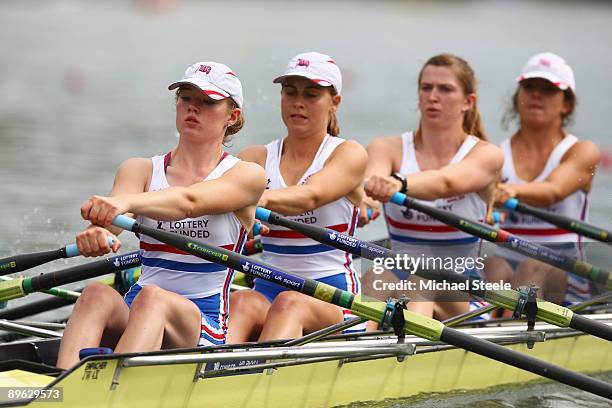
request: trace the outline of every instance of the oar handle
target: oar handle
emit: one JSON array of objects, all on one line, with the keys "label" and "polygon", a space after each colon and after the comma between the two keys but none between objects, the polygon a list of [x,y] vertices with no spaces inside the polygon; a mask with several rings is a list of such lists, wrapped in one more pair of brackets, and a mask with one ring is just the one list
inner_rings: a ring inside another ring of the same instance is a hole
[{"label": "oar handle", "polygon": [[504,208],[522,213],[531,215],[565,230],[571,232],[602,242],[612,245],[612,232],[586,222],[559,214],[547,211],[543,209],[535,207],[522,203],[517,198],[511,198],[504,203]]},{"label": "oar handle", "polygon": [[271,211],[262,207],[257,207],[256,209],[255,218],[265,222],[269,221],[270,217],[272,213]]},{"label": "oar handle", "polygon": [[393,203],[399,205],[404,205],[406,198],[407,198],[405,194],[398,192],[397,192],[393,194],[390,200]]},{"label": "oar handle", "polygon": [[495,210],[496,211],[492,211],[492,219],[494,224],[497,225],[501,222],[502,217],[500,212]]},{"label": "oar handle", "polygon": [[515,198],[511,198],[507,200],[506,200],[503,205],[504,208],[510,210],[516,210],[519,204],[519,200]]},{"label": "oar handle", "polygon": [[262,228],[261,223],[257,222],[255,222],[253,226],[253,236],[256,236],[261,234],[261,230]]},{"label": "oar handle", "polygon": [[132,231],[132,229],[136,223],[136,220],[121,214],[119,215],[118,215],[114,218],[112,223],[116,226],[125,230]]},{"label": "oar handle", "polygon": [[[81,255],[81,254],[76,244],[77,243],[73,244],[70,244],[65,247],[66,257],[67,258],[75,257]],[[107,241],[110,247],[111,246],[112,247],[114,245],[115,241],[112,237],[107,237]]]}]

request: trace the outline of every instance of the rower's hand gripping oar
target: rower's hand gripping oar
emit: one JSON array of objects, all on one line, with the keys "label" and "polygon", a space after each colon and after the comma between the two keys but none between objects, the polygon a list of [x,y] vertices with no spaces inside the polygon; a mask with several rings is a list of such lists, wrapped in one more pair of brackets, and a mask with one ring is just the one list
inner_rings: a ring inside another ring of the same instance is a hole
[{"label": "rower's hand gripping oar", "polygon": [[[2,276],[26,270],[58,259],[75,257],[81,255],[76,244],[71,244],[59,249],[34,253],[16,255],[2,259],[0,259],[0,276]],[[108,244],[112,247],[115,240],[108,236]]]},{"label": "rower's hand gripping oar", "polygon": [[505,209],[531,215],[568,231],[612,245],[612,232],[585,222],[546,211],[526,204],[520,203],[518,199],[514,198],[510,198],[503,205]]},{"label": "rower's hand gripping oar", "polygon": [[608,289],[612,289],[612,274],[608,271],[584,261],[569,257],[545,247],[520,238],[502,229],[496,229],[486,224],[466,219],[449,212],[420,203],[404,194],[397,192],[390,198],[392,203],[414,209],[430,216],[446,224],[454,227],[467,233],[499,245],[506,243],[504,247],[574,274],[603,285]]},{"label": "rower's hand gripping oar", "polygon": [[[369,302],[354,294],[314,280],[290,274],[275,267],[227,250],[189,239],[188,237],[138,224],[135,220],[119,214],[113,221],[114,225],[133,232],[145,234],[174,247],[204,259],[274,283],[350,310],[356,315],[374,321],[380,321],[385,312],[386,304],[378,301]],[[472,352],[568,385],[573,386],[612,400],[612,385],[601,381],[534,358],[482,339],[477,338],[447,327],[440,322],[403,309],[404,333],[411,334],[433,341],[441,341]]]},{"label": "rower's hand gripping oar", "polygon": [[[323,244],[372,260],[376,258],[386,258],[397,259],[398,253],[373,243],[365,242],[353,237],[331,230],[294,221],[261,207],[257,207],[255,217],[261,221],[291,229],[300,233]],[[541,299],[537,299],[537,309],[536,316],[541,320],[559,327],[569,327],[607,340],[612,342],[612,327],[602,322],[594,321],[573,312],[569,309]],[[477,279],[460,275],[453,272],[425,271],[410,271],[398,270],[409,274],[413,272],[418,276],[433,280],[443,279],[462,287],[470,288],[466,292],[485,300],[495,305],[516,312],[521,296],[517,290],[493,290],[477,289],[483,287],[482,282]]]}]

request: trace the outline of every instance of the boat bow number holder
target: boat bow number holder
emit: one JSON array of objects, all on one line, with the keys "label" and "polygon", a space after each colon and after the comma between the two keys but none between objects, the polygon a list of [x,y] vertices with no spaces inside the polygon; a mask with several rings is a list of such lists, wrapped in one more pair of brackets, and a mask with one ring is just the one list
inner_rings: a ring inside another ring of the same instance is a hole
[{"label": "boat bow number holder", "polygon": [[[533,285],[528,286],[521,286],[518,288],[519,298],[515,309],[513,312],[513,318],[518,319],[525,313],[527,320],[527,331],[529,332],[533,331],[536,319],[538,309],[537,302],[537,292],[539,288]],[[528,340],[527,345],[528,349],[532,349],[534,346],[534,340]]]}]

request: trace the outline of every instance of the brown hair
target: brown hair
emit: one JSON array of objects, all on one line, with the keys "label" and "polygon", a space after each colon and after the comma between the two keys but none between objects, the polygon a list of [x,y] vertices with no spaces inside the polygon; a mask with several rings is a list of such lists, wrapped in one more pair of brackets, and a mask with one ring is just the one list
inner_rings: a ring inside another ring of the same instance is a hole
[{"label": "brown hair", "polygon": [[[424,70],[427,66],[448,67],[452,69],[465,95],[473,94],[477,94],[477,83],[474,71],[465,60],[452,54],[444,53],[430,58],[423,66],[419,74],[418,81],[419,88]],[[488,141],[482,122],[481,116],[475,102],[473,108],[464,113],[463,124],[463,129],[467,134],[475,136],[482,140]],[[420,138],[422,133],[421,126],[419,123],[419,127],[416,132],[415,138]]]},{"label": "brown hair", "polygon": [[[329,116],[327,128],[327,133],[331,135],[332,136],[337,136],[340,134],[340,130],[338,120],[335,112],[331,111],[329,114]],[[329,87],[332,97],[336,95],[337,95],[337,91],[332,87]]]},{"label": "brown hair", "polygon": [[[236,134],[241,130],[244,125],[245,120],[241,109],[236,123],[227,127],[225,131],[224,137],[222,143],[225,144],[231,140],[230,136]],[[225,101],[227,102],[228,112],[232,111],[238,107],[237,103],[231,98],[226,98]],[[175,103],[177,102],[181,92],[186,87],[181,86],[177,90],[175,94]]]},{"label": "brown hair", "polygon": [[[520,83],[519,83],[502,117],[502,127],[506,130],[508,130],[510,122],[517,121],[519,117],[518,110],[518,96],[520,88]],[[577,103],[577,98],[574,92],[569,87],[563,91],[565,104],[566,103],[569,107],[568,111],[562,115],[562,126],[564,127],[568,125],[572,122],[574,113]]]},{"label": "brown hair", "polygon": [[[241,130],[244,125],[245,120],[241,109],[236,122],[232,125],[228,126],[225,132],[225,136],[223,142],[224,144],[230,140],[230,137],[228,137],[237,133]],[[228,104],[228,111],[230,112],[234,110],[234,109],[238,107],[237,103],[231,98],[227,98]]]}]

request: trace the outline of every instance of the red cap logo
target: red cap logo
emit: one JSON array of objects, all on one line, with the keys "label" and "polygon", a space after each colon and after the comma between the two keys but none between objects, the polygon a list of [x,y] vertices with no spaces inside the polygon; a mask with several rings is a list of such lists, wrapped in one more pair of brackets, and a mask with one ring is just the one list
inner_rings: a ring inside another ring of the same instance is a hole
[{"label": "red cap logo", "polygon": [[200,65],[200,68],[199,66],[198,71],[200,71],[206,73],[206,74],[210,74],[211,68],[210,66],[206,65]]},{"label": "red cap logo", "polygon": [[303,59],[298,59],[297,64],[297,66],[301,66],[308,67],[309,65],[309,60]]},{"label": "red cap logo", "polygon": [[539,63],[540,65],[545,66],[549,68],[550,68],[551,64],[551,61],[548,59],[544,58],[540,58]]}]

